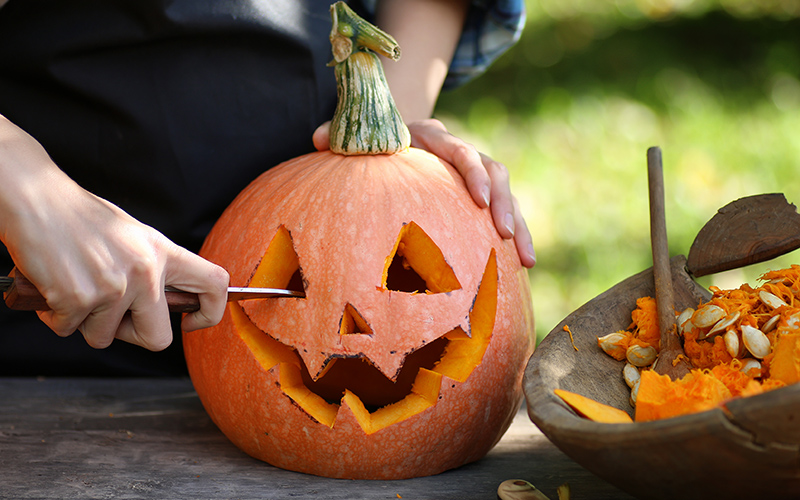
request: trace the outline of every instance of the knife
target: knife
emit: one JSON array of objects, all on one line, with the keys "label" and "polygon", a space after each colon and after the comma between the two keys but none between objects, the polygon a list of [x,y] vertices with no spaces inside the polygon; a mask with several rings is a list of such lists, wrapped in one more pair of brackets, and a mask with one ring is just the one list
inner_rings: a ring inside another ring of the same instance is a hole
[{"label": "knife", "polygon": [[[43,311],[51,309],[44,298],[38,290],[16,267],[8,277],[0,277],[0,292],[3,292],[6,305],[12,309],[30,311]],[[238,287],[228,287],[228,301],[234,301],[258,299],[290,297],[299,298],[305,297],[304,293],[292,290],[272,288]],[[199,298],[197,294],[180,290],[168,285],[164,290],[170,312],[179,312],[184,313],[197,311],[200,307]]]}]

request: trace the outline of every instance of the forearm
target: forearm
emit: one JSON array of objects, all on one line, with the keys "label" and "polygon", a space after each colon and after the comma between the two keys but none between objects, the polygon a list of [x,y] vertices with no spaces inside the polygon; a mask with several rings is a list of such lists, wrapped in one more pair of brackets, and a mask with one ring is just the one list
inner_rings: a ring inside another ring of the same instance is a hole
[{"label": "forearm", "polygon": [[54,189],[58,186],[64,186],[71,182],[55,165],[41,146],[33,139],[0,114],[0,181],[0,240],[6,241],[8,232],[18,232],[20,227],[26,225],[26,221],[35,215],[39,215],[41,203],[36,200],[42,196],[42,189],[46,187]]},{"label": "forearm", "polygon": [[382,0],[377,7],[377,23],[380,28],[393,36],[401,46],[402,56],[398,62],[387,61],[384,65],[385,73],[400,113],[407,123],[431,117],[437,99],[461,34],[469,4],[469,0]]},{"label": "forearm", "polygon": [[182,324],[185,330],[207,327],[219,321],[224,311],[228,275],[223,269],[174,244],[154,229],[136,220],[119,208],[83,189],[59,169],[36,140],[0,115],[0,235],[17,267],[38,287],[51,309],[39,313],[40,318],[58,335],[68,335],[78,328],[92,347],[106,347],[115,337],[154,350],[164,349],[171,342],[172,334],[163,286],[170,285],[201,295],[201,310],[184,317]]}]

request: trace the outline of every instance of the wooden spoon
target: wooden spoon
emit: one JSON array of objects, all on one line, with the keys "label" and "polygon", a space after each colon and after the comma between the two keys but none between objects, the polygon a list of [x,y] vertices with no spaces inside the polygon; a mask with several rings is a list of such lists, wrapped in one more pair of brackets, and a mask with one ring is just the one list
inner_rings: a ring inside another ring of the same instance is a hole
[{"label": "wooden spoon", "polygon": [[782,193],[768,193],[745,197],[734,201],[719,210],[702,228],[691,246],[688,256],[687,269],[692,276],[699,277],[762,262],[800,248],[800,217],[795,206],[787,201]]},{"label": "wooden spoon", "polygon": [[660,147],[650,147],[647,152],[649,197],[650,205],[651,242],[653,259],[653,269],[660,336],[660,351],[658,360],[654,367],[656,373],[669,375],[671,379],[676,380],[689,373],[690,367],[677,333],[675,321],[674,296],[670,266],[665,213],[663,171]]}]

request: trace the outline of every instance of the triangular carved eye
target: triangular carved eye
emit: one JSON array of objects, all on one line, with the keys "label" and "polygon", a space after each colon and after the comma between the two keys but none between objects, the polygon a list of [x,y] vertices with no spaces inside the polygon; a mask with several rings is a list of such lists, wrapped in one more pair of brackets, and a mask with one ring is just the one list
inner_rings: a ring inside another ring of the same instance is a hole
[{"label": "triangular carved eye", "polygon": [[347,303],[345,307],[343,315],[340,324],[340,335],[347,335],[360,334],[371,335],[373,332],[366,321],[351,304]]},{"label": "triangular carved eye", "polygon": [[449,264],[445,261],[443,253],[432,239],[415,222],[410,222],[402,227],[397,241],[391,254],[386,260],[382,285],[384,289],[412,293],[443,293],[462,288]]},{"label": "triangular carved eye", "polygon": [[297,254],[294,248],[290,232],[282,224],[271,241],[267,249],[249,283],[249,287],[270,288],[284,288],[305,293],[305,283]]}]

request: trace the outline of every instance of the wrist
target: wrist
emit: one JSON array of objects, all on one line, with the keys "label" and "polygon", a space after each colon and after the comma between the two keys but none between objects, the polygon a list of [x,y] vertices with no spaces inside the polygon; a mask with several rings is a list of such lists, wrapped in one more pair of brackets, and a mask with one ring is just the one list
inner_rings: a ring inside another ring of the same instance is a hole
[{"label": "wrist", "polygon": [[68,183],[74,184],[54,163],[41,145],[32,137],[0,114],[0,237],[5,243],[7,234],[27,224],[31,219],[47,215],[39,212],[45,211],[46,202],[49,193]]}]

